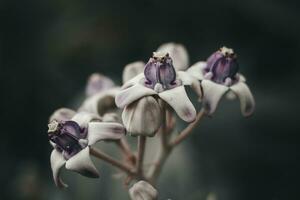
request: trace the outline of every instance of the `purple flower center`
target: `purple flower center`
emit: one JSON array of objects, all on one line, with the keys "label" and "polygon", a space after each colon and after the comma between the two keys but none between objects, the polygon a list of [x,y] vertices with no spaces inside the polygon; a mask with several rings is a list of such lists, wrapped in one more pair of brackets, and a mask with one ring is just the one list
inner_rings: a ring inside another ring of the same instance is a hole
[{"label": "purple flower center", "polygon": [[82,145],[79,142],[80,139],[84,139],[87,135],[86,130],[85,128],[81,128],[75,121],[71,121],[59,122],[54,121],[49,124],[49,129],[48,134],[49,140],[56,144],[56,149],[61,152],[64,155],[65,159],[68,159],[83,149]]},{"label": "purple flower center", "polygon": [[172,60],[169,56],[169,54],[160,53],[160,52],[156,53],[154,52],[152,57],[149,60],[145,67],[144,72],[145,77],[146,81],[145,82],[145,86],[154,89],[154,87],[158,84],[162,85],[162,89],[169,89],[173,88],[176,83],[176,73],[173,64]]},{"label": "purple flower center", "polygon": [[210,79],[215,82],[220,84],[224,84],[226,83],[226,79],[230,78],[230,81],[235,81],[235,77],[239,69],[239,68],[236,55],[233,51],[234,50],[224,47],[222,47],[217,51],[210,56],[207,60],[207,65],[205,69],[204,70],[204,74],[211,73],[211,75]]}]

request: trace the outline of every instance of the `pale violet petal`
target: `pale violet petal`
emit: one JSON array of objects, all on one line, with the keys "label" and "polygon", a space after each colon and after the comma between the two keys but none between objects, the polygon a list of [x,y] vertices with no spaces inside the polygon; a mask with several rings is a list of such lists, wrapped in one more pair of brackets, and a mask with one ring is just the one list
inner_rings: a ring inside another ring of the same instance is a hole
[{"label": "pale violet petal", "polygon": [[189,58],[188,53],[185,47],[181,44],[179,44],[171,42],[172,43],[166,43],[161,45],[157,50],[158,52],[169,53],[169,54],[173,61],[174,68],[177,70],[184,70],[188,68],[189,62]]},{"label": "pale violet petal", "polygon": [[189,85],[195,92],[198,96],[200,99],[202,96],[202,92],[199,80],[197,79],[193,76],[186,72],[182,71],[178,71],[176,72],[177,76],[177,79],[181,81],[183,85]]},{"label": "pale violet petal", "polygon": [[98,92],[98,93],[86,99],[82,104],[78,110],[80,112],[87,112],[97,114],[101,116],[103,115],[110,110],[116,108],[115,102],[115,98],[116,94],[120,91],[120,88],[116,87],[115,88],[109,89],[102,92]]},{"label": "pale violet petal", "polygon": [[155,91],[142,85],[138,83],[128,88],[124,89],[118,93],[115,100],[116,104],[119,108],[123,108],[133,102],[145,96],[147,96],[157,94]]},{"label": "pale violet petal", "polygon": [[61,168],[65,165],[66,161],[60,152],[55,149],[54,149],[51,154],[50,159],[51,167],[53,175],[53,178],[55,183],[57,187],[62,188],[69,187],[61,180],[60,175]]},{"label": "pale violet petal", "polygon": [[92,178],[97,178],[99,177],[99,173],[95,166],[94,165],[90,157],[89,148],[90,147],[86,147],[66,161],[66,169],[74,171],[79,173],[82,175]]},{"label": "pale violet petal", "polygon": [[88,82],[86,88],[86,94],[87,96],[91,96],[99,92],[104,91],[108,89],[113,88],[115,85],[113,81],[109,78],[103,75],[98,73],[94,73],[89,77]]},{"label": "pale violet petal", "polygon": [[242,81],[239,82],[231,86],[230,89],[238,96],[240,101],[241,111],[244,116],[250,116],[253,112],[255,108],[255,101],[253,96],[248,86]]},{"label": "pale violet petal", "polygon": [[127,131],[133,136],[143,135],[148,136],[154,136],[154,135],[158,130],[161,124],[161,118],[162,114],[160,106],[155,98],[151,96],[147,96],[140,99],[140,100],[136,101],[125,107],[122,114],[122,119]]},{"label": "pale violet petal", "polygon": [[137,62],[133,62],[128,64],[124,67],[123,74],[123,83],[125,83],[139,74],[143,72],[145,65],[145,63],[141,61],[135,61]]},{"label": "pale violet petal", "polygon": [[158,193],[156,189],[151,185],[148,182],[144,181],[140,181],[136,183],[129,189],[129,193],[131,200],[157,200],[158,198]]},{"label": "pale violet petal", "polygon": [[76,113],[75,111],[67,108],[61,108],[59,109],[58,109],[50,116],[49,121],[50,122],[54,120],[58,121],[58,122],[62,121],[66,121],[71,120],[71,119]]},{"label": "pale violet petal", "polygon": [[74,121],[81,127],[87,127],[89,122],[94,121],[101,121],[101,119],[97,114],[85,112],[80,112],[76,114],[72,119],[72,121]]},{"label": "pale violet petal", "polygon": [[117,140],[122,138],[125,134],[125,129],[121,124],[113,122],[90,122],[88,128],[88,137],[87,135],[88,141],[88,145],[92,145],[101,140]]},{"label": "pale violet petal", "polygon": [[122,85],[121,89],[125,89],[130,87],[139,83],[143,80],[145,79],[144,73],[142,72],[123,84],[123,87]]},{"label": "pale violet petal", "polygon": [[188,97],[186,92],[184,86],[180,86],[169,90],[167,90],[163,92],[158,94],[160,98],[167,102],[175,111],[181,119],[182,119],[187,122],[191,122],[195,120],[196,116],[196,111],[193,105]]},{"label": "pale violet petal", "polygon": [[206,66],[206,62],[202,61],[198,62],[193,65],[187,69],[187,73],[188,73],[193,76],[199,80],[203,80],[204,79],[204,75],[203,73],[204,69]]},{"label": "pale violet petal", "polygon": [[229,89],[228,87],[220,84],[215,83],[209,80],[203,80],[201,83],[203,90],[203,106],[206,111],[207,114],[210,115],[214,113],[219,102],[222,97]]}]

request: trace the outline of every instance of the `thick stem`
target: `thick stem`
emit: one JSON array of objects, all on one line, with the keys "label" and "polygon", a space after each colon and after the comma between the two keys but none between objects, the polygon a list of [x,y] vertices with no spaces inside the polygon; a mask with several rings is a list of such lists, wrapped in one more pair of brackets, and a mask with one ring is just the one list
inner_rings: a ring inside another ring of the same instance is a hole
[{"label": "thick stem", "polygon": [[132,170],[129,166],[125,165],[117,160],[116,160],[110,156],[97,149],[91,147],[90,150],[90,154],[108,163],[109,163],[114,166],[130,175],[134,175],[133,171]]},{"label": "thick stem", "polygon": [[169,144],[173,147],[179,144],[185,139],[192,133],[192,131],[198,123],[203,116],[204,116],[205,112],[203,109],[197,114],[195,121],[191,123],[183,130],[182,129],[181,133]]},{"label": "thick stem", "polygon": [[143,163],[145,150],[146,142],[146,136],[139,136],[138,139],[138,153],[136,165],[136,170],[138,174],[142,174],[143,172]]},{"label": "thick stem", "polygon": [[121,138],[117,143],[117,144],[122,151],[127,162],[128,161],[129,161],[131,165],[135,165],[136,156],[133,154],[127,141],[125,138]]}]

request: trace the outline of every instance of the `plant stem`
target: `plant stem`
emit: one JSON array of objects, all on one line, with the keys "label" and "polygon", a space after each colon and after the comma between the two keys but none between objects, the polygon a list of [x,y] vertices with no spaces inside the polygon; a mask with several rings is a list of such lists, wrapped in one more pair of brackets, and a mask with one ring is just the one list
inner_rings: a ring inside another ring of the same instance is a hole
[{"label": "plant stem", "polygon": [[142,174],[143,172],[143,165],[144,155],[146,143],[146,136],[139,136],[138,139],[138,153],[136,165],[136,170],[138,174]]},{"label": "plant stem", "polygon": [[90,154],[116,167],[130,175],[134,175],[133,171],[132,170],[129,166],[125,165],[117,160],[116,160],[110,156],[97,149],[91,147],[90,150]]},{"label": "plant stem", "polygon": [[185,139],[192,133],[192,131],[198,123],[203,116],[204,116],[205,112],[203,109],[200,111],[199,111],[194,122],[190,123],[183,131],[182,129],[181,133],[169,144],[173,147],[179,144]]},{"label": "plant stem", "polygon": [[135,160],[136,158],[134,154],[133,154],[127,141],[124,137],[120,139],[117,143],[118,147],[119,146],[123,153],[126,159],[126,161],[129,161],[131,165],[135,165]]}]

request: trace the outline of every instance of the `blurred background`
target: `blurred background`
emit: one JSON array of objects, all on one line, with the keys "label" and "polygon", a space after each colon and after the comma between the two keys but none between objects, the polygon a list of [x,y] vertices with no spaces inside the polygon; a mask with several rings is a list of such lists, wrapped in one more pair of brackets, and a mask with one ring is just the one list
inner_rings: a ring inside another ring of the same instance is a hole
[{"label": "blurred background", "polygon": [[[263,0],[240,1],[236,0],[218,1],[192,1],[186,0],[160,1],[156,0],[146,1],[124,1],[92,0],[86,1],[52,0],[45,1],[31,0],[0,0],[1,29],[0,36],[0,53],[1,109],[0,182],[1,186],[0,199],[112,199],[107,184],[103,179],[114,182],[107,170],[102,171],[102,180],[88,180],[80,177],[80,185],[73,183],[69,190],[59,191],[54,185],[49,163],[49,157],[51,150],[46,134],[48,117],[56,109],[64,106],[71,107],[84,90],[87,77],[94,72],[100,72],[113,78],[117,83],[121,83],[122,69],[127,63],[138,60],[147,61],[152,52],[162,43],[173,41],[184,44],[189,51],[191,64],[207,58],[210,54],[223,45],[234,48],[239,57],[240,70],[244,74],[257,102],[256,113],[250,118],[246,119],[241,116],[238,102],[222,101],[214,117],[204,119],[193,135],[183,146],[190,146],[188,154],[193,171],[187,170],[184,165],[173,170],[179,175],[190,174],[189,178],[176,184],[170,183],[162,183],[162,199],[170,199],[202,200],[209,193],[212,200],[282,200],[299,198],[300,162],[299,133],[299,82],[300,6],[299,1],[283,0]],[[71,174],[77,177],[66,179],[72,183],[79,175]]]}]

